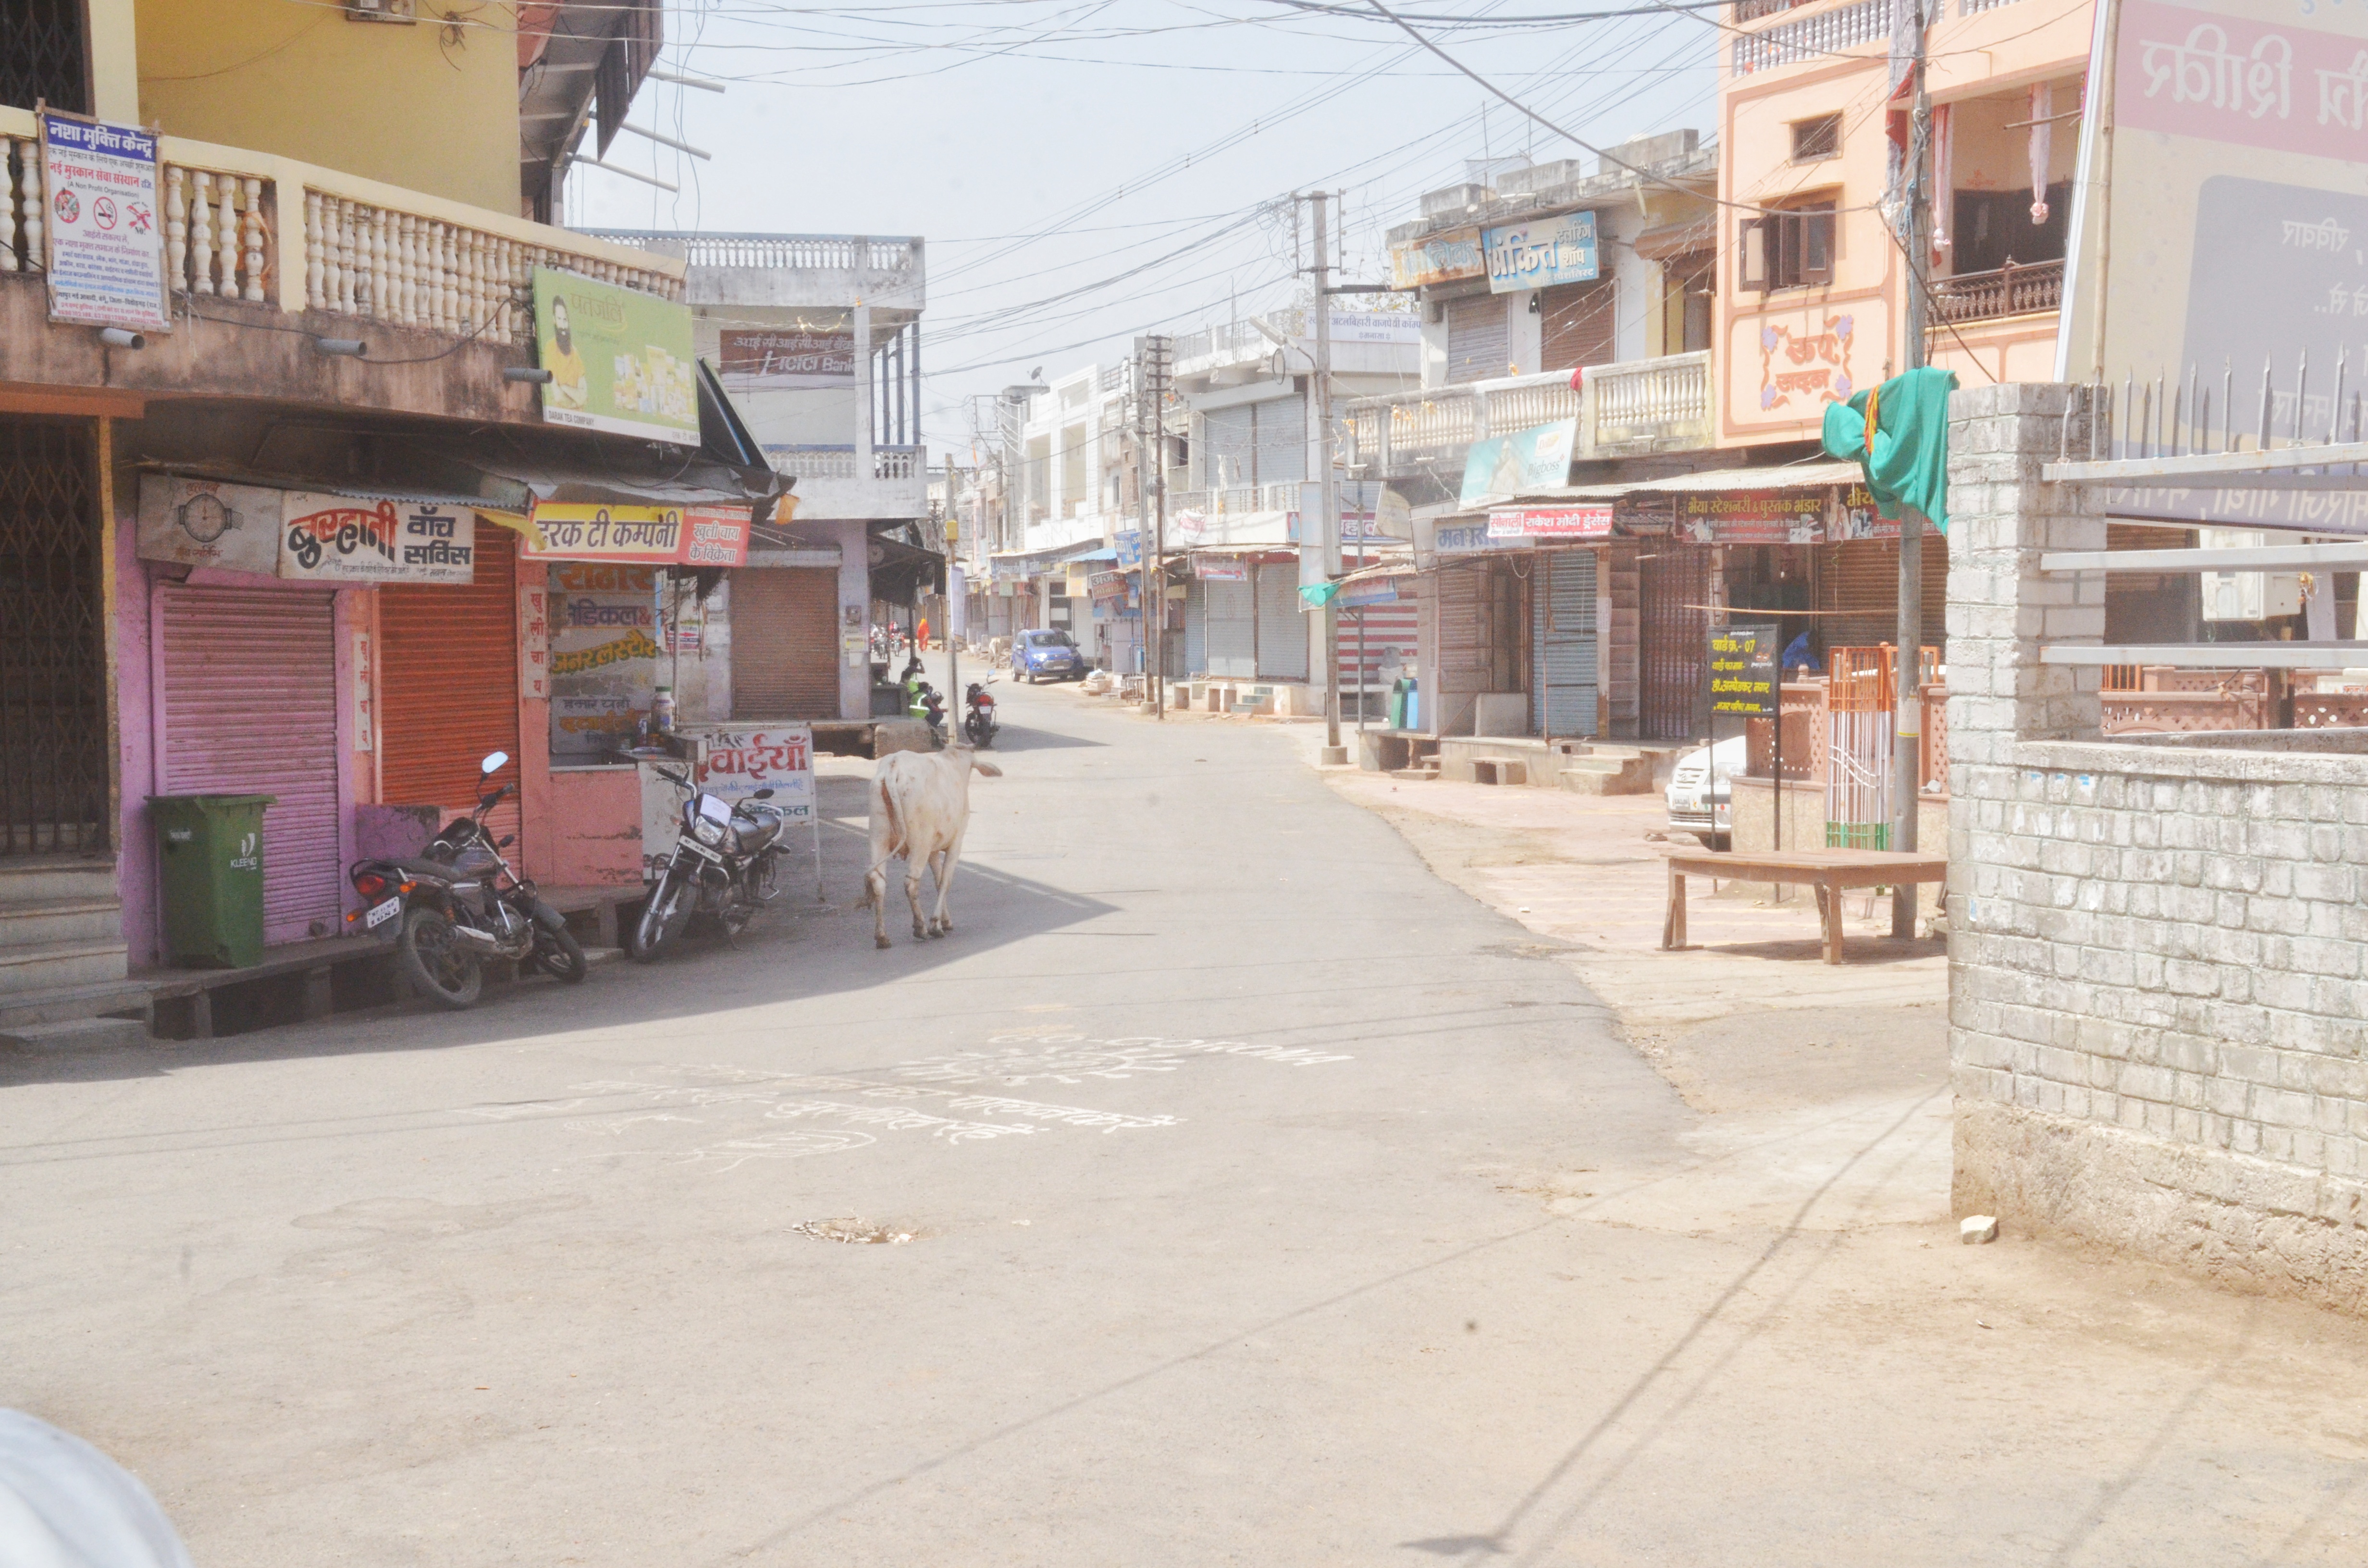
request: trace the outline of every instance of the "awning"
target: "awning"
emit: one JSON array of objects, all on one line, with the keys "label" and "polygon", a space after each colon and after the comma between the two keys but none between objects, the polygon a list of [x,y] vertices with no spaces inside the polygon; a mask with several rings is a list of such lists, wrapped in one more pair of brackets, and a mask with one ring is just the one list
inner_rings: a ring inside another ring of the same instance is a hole
[{"label": "awning", "polygon": [[1113,562],[1118,558],[1115,547],[1100,546],[1087,548],[1058,557],[1056,563]]},{"label": "awning", "polygon": [[1655,261],[1664,261],[1692,253],[1710,249],[1716,244],[1715,217],[1714,213],[1696,220],[1652,227],[1639,233],[1631,246],[1641,258]]},{"label": "awning", "polygon": [[1818,488],[1863,483],[1859,464],[1846,461],[1819,462],[1706,471],[1645,480],[1542,488],[1525,491],[1499,506],[1535,502],[1612,500],[1634,495]]}]

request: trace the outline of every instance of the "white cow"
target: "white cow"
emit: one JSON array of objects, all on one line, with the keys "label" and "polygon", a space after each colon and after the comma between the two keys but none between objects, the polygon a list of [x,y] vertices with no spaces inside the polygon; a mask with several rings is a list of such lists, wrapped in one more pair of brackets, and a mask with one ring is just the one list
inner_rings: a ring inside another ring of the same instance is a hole
[{"label": "white cow", "polygon": [[[911,906],[915,937],[939,937],[951,931],[947,895],[967,827],[969,778],[972,771],[1000,778],[1000,768],[977,757],[973,747],[954,744],[939,753],[897,752],[879,760],[870,795],[870,854],[863,903],[875,909],[875,941],[882,949],[891,946],[885,925],[886,863],[900,853],[906,859],[905,891]],[[925,922],[919,903],[923,866],[934,866],[938,892],[934,915]]]}]

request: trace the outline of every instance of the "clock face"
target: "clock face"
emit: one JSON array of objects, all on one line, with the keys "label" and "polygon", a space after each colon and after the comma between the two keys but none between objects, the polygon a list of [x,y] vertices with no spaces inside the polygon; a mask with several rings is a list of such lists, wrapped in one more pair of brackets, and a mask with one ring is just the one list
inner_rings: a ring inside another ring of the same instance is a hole
[{"label": "clock face", "polygon": [[217,495],[200,493],[176,508],[176,520],[180,529],[199,543],[212,544],[227,531],[239,526],[237,516]]}]

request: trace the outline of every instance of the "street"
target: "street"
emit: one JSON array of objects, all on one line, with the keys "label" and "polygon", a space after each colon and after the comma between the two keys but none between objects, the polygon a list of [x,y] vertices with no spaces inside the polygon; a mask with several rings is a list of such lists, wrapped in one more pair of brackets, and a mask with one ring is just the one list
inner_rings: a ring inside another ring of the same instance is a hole
[{"label": "street", "polygon": [[2356,1563],[2368,1545],[2368,1336],[2357,1323],[2060,1245],[1960,1246],[1949,1214],[1946,1041],[1860,1090],[1828,1074],[1807,1103],[1714,1114],[1689,1108],[1548,942],[1435,876],[1397,832],[1303,763],[1307,729],[1174,717],[1003,683],[1002,778],[977,778],[951,937],[915,942],[894,866],[886,953],[857,904],[866,762],[825,764],[826,907],[805,879],[733,949],[709,938],[653,967],[604,963],[579,991],[524,983],[461,1015],[408,1005],[212,1041],[105,1054],[0,1057],[0,1205],[6,1212],[0,1400],[89,1437],[152,1486],[201,1565],[494,1564]]}]

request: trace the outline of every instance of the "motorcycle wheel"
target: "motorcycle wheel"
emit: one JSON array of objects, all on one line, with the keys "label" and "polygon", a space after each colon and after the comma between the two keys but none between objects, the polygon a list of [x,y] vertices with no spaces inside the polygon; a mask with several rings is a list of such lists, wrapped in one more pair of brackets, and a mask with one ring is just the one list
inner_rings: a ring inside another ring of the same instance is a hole
[{"label": "motorcycle wheel", "polygon": [[482,964],[472,953],[461,946],[450,919],[430,907],[414,907],[404,915],[397,947],[399,966],[414,990],[447,1007],[458,1010],[472,1006],[479,998],[483,982]]},{"label": "motorcycle wheel", "polygon": [[588,972],[588,962],[579,942],[566,927],[564,917],[544,902],[537,900],[529,912],[537,926],[530,961],[564,984],[579,984]]},{"label": "motorcycle wheel", "polygon": [[653,962],[687,926],[697,896],[689,880],[670,868],[652,894],[635,926],[630,948],[631,955],[638,963]]}]

